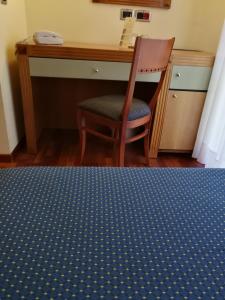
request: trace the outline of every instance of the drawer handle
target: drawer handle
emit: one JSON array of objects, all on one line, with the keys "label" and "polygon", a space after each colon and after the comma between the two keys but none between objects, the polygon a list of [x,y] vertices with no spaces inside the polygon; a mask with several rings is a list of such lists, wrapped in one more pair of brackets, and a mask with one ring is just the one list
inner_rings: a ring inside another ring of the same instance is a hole
[{"label": "drawer handle", "polygon": [[177,78],[181,77],[181,73],[177,72],[179,73],[176,73],[176,77],[179,77]]},{"label": "drawer handle", "polygon": [[177,94],[173,94],[172,96],[174,99],[178,99],[178,95]]},{"label": "drawer handle", "polygon": [[99,71],[99,68],[94,68],[94,72],[97,73],[99,73],[100,69]]}]

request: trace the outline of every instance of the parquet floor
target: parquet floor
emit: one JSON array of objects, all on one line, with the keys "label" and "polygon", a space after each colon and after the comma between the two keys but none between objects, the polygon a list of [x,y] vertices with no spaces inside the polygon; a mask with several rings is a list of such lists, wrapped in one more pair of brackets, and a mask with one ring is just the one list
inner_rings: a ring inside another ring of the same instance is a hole
[{"label": "parquet floor", "polygon": [[[55,129],[53,130],[45,130],[40,139],[39,146],[39,150],[37,154],[33,155],[27,153],[25,143],[22,144],[15,155],[13,163],[0,163],[0,168],[8,167],[29,166],[78,166],[78,137],[75,131],[71,130],[60,130]],[[87,166],[113,166],[112,148],[113,149],[111,144],[101,140],[92,136],[88,136],[87,148],[86,149],[84,165]],[[151,159],[150,164],[151,167],[203,167],[203,165],[199,164],[196,160],[192,159],[190,155],[184,154],[170,154],[160,153],[158,159]],[[144,163],[143,146],[141,141],[130,144],[126,147],[126,158],[125,167],[145,167]]]}]

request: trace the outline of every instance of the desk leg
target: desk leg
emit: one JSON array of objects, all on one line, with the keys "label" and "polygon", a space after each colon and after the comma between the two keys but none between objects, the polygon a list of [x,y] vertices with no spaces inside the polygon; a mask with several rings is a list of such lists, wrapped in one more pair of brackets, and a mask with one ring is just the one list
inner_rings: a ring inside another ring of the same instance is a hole
[{"label": "desk leg", "polygon": [[32,87],[29,69],[29,62],[28,57],[26,54],[22,54],[18,53],[17,59],[18,57],[19,71],[21,88],[23,103],[23,108],[24,118],[26,137],[27,147],[27,151],[32,154],[38,153],[37,152],[37,134],[35,118],[34,105],[33,97],[32,92]]}]

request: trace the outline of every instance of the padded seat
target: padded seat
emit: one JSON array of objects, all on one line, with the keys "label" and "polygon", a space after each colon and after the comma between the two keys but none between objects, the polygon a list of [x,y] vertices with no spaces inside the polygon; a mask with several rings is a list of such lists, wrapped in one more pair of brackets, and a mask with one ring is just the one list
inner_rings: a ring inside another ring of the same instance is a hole
[{"label": "padded seat", "polygon": [[[125,99],[125,95],[108,95],[104,96],[93,98],[83,101],[79,104],[79,108],[81,108],[88,111],[93,112],[111,119],[117,121],[122,120],[122,112],[124,104]],[[141,100],[133,97],[132,104],[129,111],[128,120],[131,121],[135,120],[150,114],[151,112],[149,107],[148,104]]]}]

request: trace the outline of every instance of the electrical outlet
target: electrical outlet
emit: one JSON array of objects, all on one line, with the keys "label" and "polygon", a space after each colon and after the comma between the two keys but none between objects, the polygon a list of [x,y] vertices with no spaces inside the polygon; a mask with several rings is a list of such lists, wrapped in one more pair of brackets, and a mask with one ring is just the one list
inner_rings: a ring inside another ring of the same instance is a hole
[{"label": "electrical outlet", "polygon": [[131,9],[121,9],[120,12],[120,19],[123,20],[127,17],[133,17],[134,13],[135,12]]},{"label": "electrical outlet", "polygon": [[1,4],[5,4],[6,5],[7,4],[7,0],[1,0]]},{"label": "electrical outlet", "polygon": [[151,13],[147,10],[135,10],[135,16],[137,21],[146,22],[150,22],[151,18]]}]

